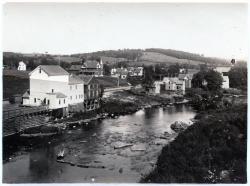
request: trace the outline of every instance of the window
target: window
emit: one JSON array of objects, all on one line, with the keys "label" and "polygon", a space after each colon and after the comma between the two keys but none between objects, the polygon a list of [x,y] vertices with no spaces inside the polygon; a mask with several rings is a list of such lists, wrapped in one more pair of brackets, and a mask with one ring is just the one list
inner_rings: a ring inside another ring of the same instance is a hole
[{"label": "window", "polygon": [[77,85],[75,85],[76,90],[77,89]]},{"label": "window", "polygon": [[64,105],[65,103],[65,98],[64,100]]},{"label": "window", "polygon": [[60,98],[59,100],[59,106],[61,103]]},{"label": "window", "polygon": [[51,104],[50,103],[50,100],[47,100],[47,105]]},{"label": "window", "polygon": [[41,73],[41,68],[39,68],[39,73]]},{"label": "window", "polygon": [[34,103],[36,103],[36,98],[34,98]]},{"label": "window", "polygon": [[54,91],[54,89],[52,89],[52,94]]}]

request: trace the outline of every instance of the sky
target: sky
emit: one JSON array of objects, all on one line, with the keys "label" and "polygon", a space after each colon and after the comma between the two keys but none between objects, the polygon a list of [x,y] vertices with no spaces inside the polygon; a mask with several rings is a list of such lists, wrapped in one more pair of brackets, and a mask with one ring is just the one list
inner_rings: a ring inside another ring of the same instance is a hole
[{"label": "sky", "polygon": [[8,3],[3,6],[3,47],[4,51],[20,52],[25,53],[34,53],[67,54],[91,52],[103,50],[112,50],[128,48],[133,49],[158,48],[173,49],[202,54],[206,56],[224,58],[229,59],[233,58],[246,60],[248,58],[247,29],[247,4],[208,4],[182,3],[176,4],[172,3],[120,3],[116,4],[108,3]]}]

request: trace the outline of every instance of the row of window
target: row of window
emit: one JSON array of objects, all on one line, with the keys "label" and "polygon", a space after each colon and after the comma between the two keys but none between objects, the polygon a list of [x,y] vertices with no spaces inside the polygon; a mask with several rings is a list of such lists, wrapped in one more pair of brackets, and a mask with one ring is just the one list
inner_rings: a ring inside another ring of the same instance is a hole
[{"label": "row of window", "polygon": [[[59,98],[59,106],[61,104],[61,100]],[[65,105],[66,102],[64,98],[63,102]]]},{"label": "row of window", "polygon": [[[70,90],[72,90],[72,86],[70,84]],[[77,85],[75,85],[75,89],[77,90]]]},{"label": "row of window", "polygon": [[[45,104],[49,105],[50,104],[50,100],[48,100],[50,99],[46,100],[46,97],[43,102]],[[78,99],[82,99],[83,97],[82,93],[81,95],[76,95],[75,98]],[[37,98],[34,98],[34,103],[36,103],[37,102]],[[59,98],[59,106],[61,104],[61,100]],[[64,98],[63,101],[64,105],[66,102],[66,101]],[[70,97],[71,101],[73,97],[71,95]]]},{"label": "row of window", "polygon": [[[83,96],[82,94],[80,95],[76,95],[75,97],[76,99],[80,99],[84,97]],[[73,98],[73,96],[70,96],[70,100],[74,99]]]}]

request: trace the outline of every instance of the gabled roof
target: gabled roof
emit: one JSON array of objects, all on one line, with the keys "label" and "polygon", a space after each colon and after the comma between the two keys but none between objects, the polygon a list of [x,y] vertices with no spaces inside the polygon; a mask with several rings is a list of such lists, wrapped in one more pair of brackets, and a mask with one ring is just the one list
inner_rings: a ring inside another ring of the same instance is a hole
[{"label": "gabled roof", "polygon": [[184,79],[185,77],[189,79],[192,79],[193,75],[194,74],[179,74],[178,78],[180,79]]},{"label": "gabled roof", "polygon": [[90,83],[90,82],[93,78],[93,76],[84,75],[80,75],[78,76],[84,83],[84,85],[86,85]]},{"label": "gabled roof", "polygon": [[60,66],[58,65],[39,65],[38,67],[28,74],[31,75],[36,69],[40,68],[46,73],[50,76],[66,75],[69,75],[69,73]]},{"label": "gabled roof", "polygon": [[25,98],[29,98],[30,94],[30,91],[28,89],[23,95],[22,97]]},{"label": "gabled roof", "polygon": [[80,78],[76,76],[70,75],[69,78],[69,84],[83,84],[83,82]]},{"label": "gabled roof", "polygon": [[84,68],[97,68],[97,66],[99,63],[99,62],[94,60],[90,61],[92,60],[88,60],[84,62],[83,67]]},{"label": "gabled roof", "polygon": [[68,97],[64,94],[60,92],[56,92],[52,93],[47,93],[45,94],[52,95],[56,95],[56,98],[66,98]]}]

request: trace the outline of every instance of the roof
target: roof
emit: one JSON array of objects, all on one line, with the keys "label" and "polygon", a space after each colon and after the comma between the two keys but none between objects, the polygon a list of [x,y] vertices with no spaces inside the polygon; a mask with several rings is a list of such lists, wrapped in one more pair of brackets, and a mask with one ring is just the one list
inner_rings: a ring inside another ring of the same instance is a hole
[{"label": "roof", "polygon": [[20,61],[19,64],[23,64],[26,65],[23,61]]},{"label": "roof", "polygon": [[70,75],[69,78],[69,84],[83,84],[83,82],[80,78],[76,76]]},{"label": "roof", "polygon": [[85,85],[90,83],[91,79],[92,81],[93,76],[83,75],[79,75],[78,77],[83,81]]},{"label": "roof", "polygon": [[179,74],[178,78],[180,79],[184,79],[186,77],[190,79],[192,79],[193,75],[194,74]]},{"label": "roof", "polygon": [[29,98],[30,94],[29,90],[27,90],[23,95],[22,97],[25,98]]},{"label": "roof", "polygon": [[174,83],[179,84],[183,85],[183,81],[181,81],[179,80]]},{"label": "roof", "polygon": [[223,72],[229,72],[231,69],[231,67],[219,66],[215,68],[215,71],[222,73]]},{"label": "roof", "polygon": [[64,94],[60,92],[57,92],[53,93],[47,93],[45,94],[52,95],[56,95],[56,98],[66,98],[68,97]]},{"label": "roof", "polygon": [[[58,65],[39,65],[35,70],[38,68],[40,68],[46,73],[50,76],[66,75],[69,75],[69,73],[60,66]],[[30,73],[31,74],[34,70]]]},{"label": "roof", "polygon": [[97,68],[97,64],[99,64],[99,62],[94,60],[90,61],[92,60],[88,60],[84,62],[83,67],[84,68]]},{"label": "roof", "polygon": [[82,65],[70,65],[72,66],[68,69],[71,70],[81,70]]}]

